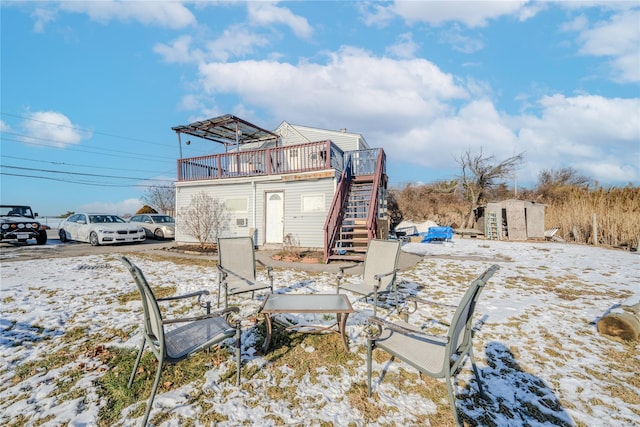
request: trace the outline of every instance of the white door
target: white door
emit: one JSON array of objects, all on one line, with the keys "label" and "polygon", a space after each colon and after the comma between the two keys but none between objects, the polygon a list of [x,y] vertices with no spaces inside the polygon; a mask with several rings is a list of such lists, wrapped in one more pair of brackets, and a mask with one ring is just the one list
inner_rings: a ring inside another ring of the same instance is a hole
[{"label": "white door", "polygon": [[266,228],[265,237],[266,243],[283,243],[283,233],[284,229],[283,225],[284,221],[283,192],[266,192],[266,216],[265,220]]}]

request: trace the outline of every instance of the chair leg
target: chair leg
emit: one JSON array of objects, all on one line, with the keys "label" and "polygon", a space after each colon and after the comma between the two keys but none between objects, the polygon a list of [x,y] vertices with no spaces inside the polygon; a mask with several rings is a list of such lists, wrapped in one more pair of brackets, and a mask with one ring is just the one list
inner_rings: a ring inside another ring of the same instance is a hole
[{"label": "chair leg", "polygon": [[473,370],[476,377],[478,383],[479,393],[482,397],[486,399],[487,397],[483,389],[482,380],[480,373],[478,370],[473,352],[473,348],[471,346],[469,350],[469,355]]},{"label": "chair leg", "polygon": [[130,388],[133,382],[141,357],[143,353],[146,342],[146,339],[143,338],[142,343],[134,364],[127,387]]},{"label": "chair leg", "polygon": [[378,300],[378,296],[377,287],[374,291],[374,299],[373,316],[376,317],[377,317],[377,310]]},{"label": "chair leg", "polygon": [[370,339],[368,339],[367,348],[367,386],[368,396],[371,397],[371,393],[372,371],[372,359],[373,345],[373,341]]},{"label": "chair leg", "polygon": [[450,375],[446,375],[445,379],[450,402],[452,409],[453,415],[457,426],[463,426],[461,425],[456,405],[455,397],[453,389],[452,380]]},{"label": "chair leg", "polygon": [[221,287],[221,282],[218,282],[218,288],[217,303],[217,307],[219,310],[220,306],[220,297],[221,291],[222,285]]},{"label": "chair leg", "polygon": [[158,367],[156,375],[151,394],[147,403],[147,406],[142,424],[143,427],[146,427],[152,406],[157,390],[161,376],[163,364],[162,358],[158,362]]},{"label": "chair leg", "polygon": [[238,324],[236,328],[236,359],[237,363],[236,386],[240,386],[241,368],[241,331],[240,324]]},{"label": "chair leg", "polygon": [[395,310],[399,310],[398,301],[398,289],[397,285],[394,279],[393,286],[394,292],[394,296]]}]

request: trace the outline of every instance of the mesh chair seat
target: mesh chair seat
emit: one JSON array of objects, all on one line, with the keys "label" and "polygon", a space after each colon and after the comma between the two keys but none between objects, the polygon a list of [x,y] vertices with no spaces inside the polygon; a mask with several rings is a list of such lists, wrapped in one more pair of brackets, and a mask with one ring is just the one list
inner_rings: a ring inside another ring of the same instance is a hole
[{"label": "mesh chair seat", "polygon": [[201,349],[205,349],[216,343],[222,341],[226,338],[233,337],[237,330],[226,322],[225,318],[220,317],[214,317],[196,321],[165,332],[165,343],[168,357],[172,359],[180,359]]}]

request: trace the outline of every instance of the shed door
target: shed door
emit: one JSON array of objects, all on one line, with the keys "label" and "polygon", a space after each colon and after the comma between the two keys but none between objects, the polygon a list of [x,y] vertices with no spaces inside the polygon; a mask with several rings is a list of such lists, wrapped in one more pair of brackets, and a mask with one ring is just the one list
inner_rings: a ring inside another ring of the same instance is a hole
[{"label": "shed door", "polygon": [[266,192],[266,215],[265,222],[266,226],[265,237],[266,243],[283,243],[284,219],[283,192]]}]

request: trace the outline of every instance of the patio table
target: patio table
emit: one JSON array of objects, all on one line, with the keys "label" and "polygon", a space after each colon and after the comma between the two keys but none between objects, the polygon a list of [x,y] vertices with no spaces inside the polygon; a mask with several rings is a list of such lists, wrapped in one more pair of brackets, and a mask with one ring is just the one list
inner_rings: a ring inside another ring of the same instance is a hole
[{"label": "patio table", "polygon": [[[354,311],[346,295],[342,294],[269,294],[258,312],[265,316],[266,326],[266,334],[265,341],[263,345],[263,352],[266,353],[269,347],[272,336],[272,323],[271,315],[282,313],[308,313],[315,314],[336,313],[336,322],[329,325],[309,325],[305,324],[293,325],[286,328],[288,330],[296,330],[300,332],[317,332],[330,331],[337,332],[341,334],[345,350],[349,352],[349,347],[345,331],[345,327],[348,315]],[[335,326],[339,327],[337,331],[333,329]]]}]

